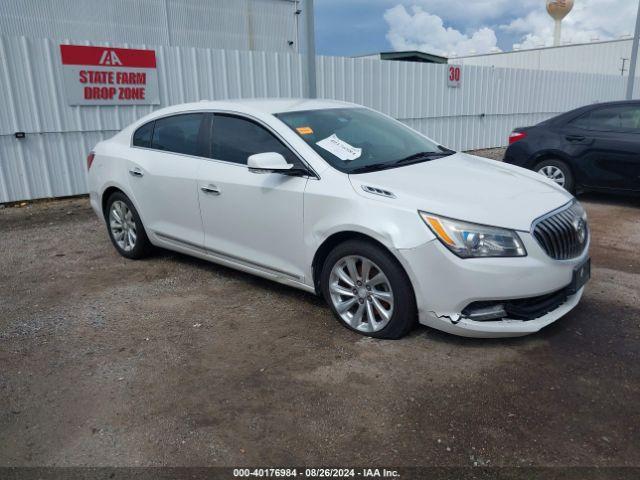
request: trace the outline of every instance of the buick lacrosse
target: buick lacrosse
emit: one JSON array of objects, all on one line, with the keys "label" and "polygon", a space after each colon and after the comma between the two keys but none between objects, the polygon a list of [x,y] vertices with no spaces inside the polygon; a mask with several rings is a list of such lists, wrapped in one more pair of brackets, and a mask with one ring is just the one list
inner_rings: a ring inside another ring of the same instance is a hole
[{"label": "buick lacrosse", "polygon": [[324,100],[276,99],[191,103],[158,110],[97,145],[88,158],[91,206],[106,225],[113,247],[126,258],[139,259],[156,246],[199,257],[324,296],[335,316],[348,328],[373,337],[400,338],[418,322],[453,334],[478,337],[517,336],[535,332],[566,314],[578,304],[590,275],[589,234],[585,211],[571,195],[550,179],[524,169],[450,150],[390,117],[355,104]]}]

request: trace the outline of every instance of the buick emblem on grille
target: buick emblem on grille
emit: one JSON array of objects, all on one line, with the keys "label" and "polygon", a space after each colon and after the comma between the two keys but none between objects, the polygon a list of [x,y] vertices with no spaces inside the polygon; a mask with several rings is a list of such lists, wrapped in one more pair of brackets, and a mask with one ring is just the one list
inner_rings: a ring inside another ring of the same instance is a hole
[{"label": "buick emblem on grille", "polygon": [[578,219],[574,221],[574,227],[579,241],[581,245],[585,242],[586,238],[586,223],[583,218],[578,218]]},{"label": "buick emblem on grille", "polygon": [[542,217],[534,222],[532,233],[544,251],[552,258],[558,260],[566,260],[578,257],[583,253],[587,245],[589,232],[583,209],[574,201],[569,205]]}]

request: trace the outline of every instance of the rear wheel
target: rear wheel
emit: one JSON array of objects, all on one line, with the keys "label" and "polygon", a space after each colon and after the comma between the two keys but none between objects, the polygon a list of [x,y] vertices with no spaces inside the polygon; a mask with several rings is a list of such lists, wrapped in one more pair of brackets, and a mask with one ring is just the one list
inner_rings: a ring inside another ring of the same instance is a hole
[{"label": "rear wheel", "polygon": [[548,159],[537,164],[534,169],[538,173],[545,176],[564,188],[569,192],[573,192],[575,187],[572,173],[568,165],[564,162],[560,160]]},{"label": "rear wheel", "polygon": [[139,259],[148,255],[151,250],[151,246],[137,211],[127,196],[120,192],[115,192],[109,197],[105,214],[110,238],[117,251],[123,256],[130,259]]},{"label": "rear wheel", "polygon": [[324,264],[321,277],[321,285],[324,296],[335,315],[346,327],[368,336],[380,338],[397,339],[409,332],[416,325],[417,313],[414,293],[409,279],[397,260],[382,248],[372,242],[358,241],[348,241],[337,246],[328,256]]}]

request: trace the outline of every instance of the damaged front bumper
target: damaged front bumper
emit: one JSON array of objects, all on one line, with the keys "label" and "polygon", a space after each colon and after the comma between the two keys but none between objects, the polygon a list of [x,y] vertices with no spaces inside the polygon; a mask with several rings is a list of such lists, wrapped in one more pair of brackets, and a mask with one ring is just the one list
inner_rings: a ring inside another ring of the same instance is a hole
[{"label": "damaged front bumper", "polygon": [[[588,258],[588,246],[579,258],[563,261],[554,260],[547,256],[530,234],[518,232],[529,254],[525,257],[461,259],[451,253],[437,241],[432,241],[413,249],[398,249],[398,256],[413,284],[417,302],[420,323],[444,331],[458,335],[472,337],[498,337],[521,336],[536,332],[560,318],[576,306],[582,296],[584,288],[568,292],[536,314],[525,317],[521,315],[510,318],[509,313],[517,311],[512,306],[529,299],[552,297],[565,290],[572,280],[574,269]],[[482,312],[482,307],[470,311],[469,306],[496,307],[504,303],[506,316],[502,317],[496,312],[485,311],[486,316],[472,314]]]},{"label": "damaged front bumper", "polygon": [[420,317],[421,323],[443,331],[461,336],[483,338],[514,337],[527,335],[536,332],[559,319],[575,307],[579,302],[584,291],[584,287],[573,295],[567,297],[566,301],[552,311],[533,320],[524,320],[505,318],[499,320],[483,321],[472,320],[458,313],[445,314],[434,312],[425,312]]}]

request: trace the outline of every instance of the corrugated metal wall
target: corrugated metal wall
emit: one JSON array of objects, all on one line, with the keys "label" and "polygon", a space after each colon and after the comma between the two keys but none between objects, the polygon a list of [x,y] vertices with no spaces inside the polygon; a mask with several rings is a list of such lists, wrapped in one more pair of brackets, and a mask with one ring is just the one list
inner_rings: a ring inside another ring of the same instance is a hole
[{"label": "corrugated metal wall", "polygon": [[[464,68],[461,89],[448,88],[446,84],[447,66],[406,62],[397,62],[336,57],[318,57],[318,96],[356,102],[382,111],[453,148],[460,149],[482,148],[503,145],[511,128],[536,123],[555,114],[588,103],[622,98],[625,84],[621,77],[572,73],[498,69],[470,66]],[[86,193],[85,157],[94,144],[151,111],[152,106],[70,106],[66,104],[58,43],[52,40],[0,37],[0,156],[0,202]],[[303,95],[303,57],[286,53],[219,50],[167,46],[155,48],[157,61],[161,106],[206,99],[264,97],[299,97]],[[15,131],[27,131],[26,139],[14,138]],[[142,45],[114,44],[113,46],[146,47]]]},{"label": "corrugated metal wall", "polygon": [[[64,95],[63,76],[58,43],[49,39],[0,38],[0,121],[0,203],[25,199],[81,194],[87,192],[84,163],[87,154],[99,140],[109,137],[122,128],[154,110],[153,106],[68,106]],[[275,52],[256,52],[232,50],[215,50],[180,47],[147,47],[155,49],[158,65],[158,79],[161,104],[155,108],[175,104],[206,99],[261,97],[299,97],[303,95],[302,65],[301,56]],[[26,138],[22,140],[13,137],[16,131],[26,131]],[[128,47],[133,45],[101,43],[101,45]],[[148,48],[143,45],[135,45],[136,48]]]},{"label": "corrugated metal wall", "polygon": [[534,71],[472,66],[464,66],[461,88],[448,88],[446,80],[448,66],[414,62],[380,61],[358,58],[320,57],[318,69],[318,91],[320,96],[360,103],[382,111],[453,148],[465,150],[504,145],[512,127],[535,124],[554,115],[590,103],[623,99],[626,83],[622,77],[551,71]]},{"label": "corrugated metal wall", "polygon": [[578,72],[595,74],[622,75],[621,68],[625,58],[626,77],[628,74],[629,62],[631,54],[632,39],[621,40],[535,49],[453,58],[449,60],[449,63],[468,65],[489,66],[501,68],[511,68],[545,70]]},{"label": "corrugated metal wall", "polygon": [[19,36],[78,41],[107,42],[115,40],[128,43],[225,49],[281,51],[295,52],[298,45],[289,46],[288,40],[297,42],[295,4],[292,0],[77,0],[2,0],[0,11],[0,34],[6,36]]}]

